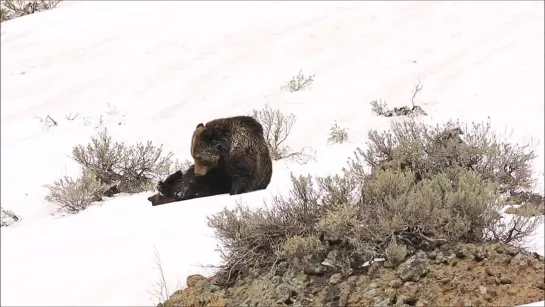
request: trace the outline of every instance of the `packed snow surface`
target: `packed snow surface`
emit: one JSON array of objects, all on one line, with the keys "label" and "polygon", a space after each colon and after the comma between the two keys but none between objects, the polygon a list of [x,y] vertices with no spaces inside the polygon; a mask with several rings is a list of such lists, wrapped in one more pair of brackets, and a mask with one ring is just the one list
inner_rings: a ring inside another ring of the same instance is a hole
[{"label": "packed snow surface", "polygon": [[[325,175],[339,172],[356,147],[365,145],[368,130],[386,128],[391,120],[372,115],[369,101],[382,98],[392,106],[410,105],[413,87],[420,80],[425,86],[415,99],[429,115],[424,120],[438,124],[456,118],[465,122],[490,120],[494,128],[516,141],[533,140],[539,155],[535,162],[539,185],[543,187],[544,67],[544,3],[540,1],[468,2],[464,1],[370,2],[320,2],[104,1],[87,2],[67,1],[53,10],[25,16],[1,24],[1,205],[22,216],[22,222],[1,229],[1,305],[148,306],[157,303],[151,293],[159,277],[154,254],[157,250],[171,292],[184,285],[187,274],[211,274],[205,265],[220,263],[216,240],[205,218],[239,201],[257,208],[274,196],[290,190],[289,173]],[[117,141],[153,140],[182,159],[190,159],[189,146],[192,131],[198,123],[215,118],[249,113],[253,109],[260,109],[266,101],[286,113],[293,112],[298,118],[287,143],[294,149],[313,148],[316,160],[301,165],[289,160],[275,162],[273,179],[267,190],[236,196],[223,195],[151,208],[147,198],[153,192],[117,196],[76,215],[66,216],[53,215],[56,206],[44,201],[45,185],[65,175],[78,175],[79,168],[69,157],[73,146],[87,143],[100,120]],[[299,72],[316,75],[314,83],[303,91],[292,93],[281,90],[281,86]],[[327,145],[328,131],[335,121],[349,129],[349,144]],[[544,230],[540,227],[529,247],[544,255]],[[43,130],[38,119],[50,115],[59,125]]]}]

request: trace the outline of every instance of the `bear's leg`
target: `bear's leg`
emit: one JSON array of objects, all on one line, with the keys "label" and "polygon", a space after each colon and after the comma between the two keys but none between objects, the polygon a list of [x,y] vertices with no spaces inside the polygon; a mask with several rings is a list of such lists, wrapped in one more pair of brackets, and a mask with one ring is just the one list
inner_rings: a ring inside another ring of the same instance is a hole
[{"label": "bear's leg", "polygon": [[243,164],[232,164],[228,166],[230,173],[232,177],[232,185],[230,195],[234,195],[246,193],[253,191],[252,186],[252,177],[251,168],[250,168]]}]

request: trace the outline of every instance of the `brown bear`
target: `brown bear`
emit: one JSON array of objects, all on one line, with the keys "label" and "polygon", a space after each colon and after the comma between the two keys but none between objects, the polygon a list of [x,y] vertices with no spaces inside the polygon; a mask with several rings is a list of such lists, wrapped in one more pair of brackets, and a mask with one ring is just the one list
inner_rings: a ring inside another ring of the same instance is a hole
[{"label": "brown bear", "polygon": [[215,169],[210,171],[204,176],[195,176],[194,169],[194,165],[192,165],[183,174],[180,170],[170,175],[163,181],[158,182],[157,187],[158,193],[147,199],[155,206],[173,202],[208,196],[212,196],[220,194],[229,193],[231,189],[231,181],[229,176],[221,169]]},{"label": "brown bear", "polygon": [[248,116],[236,116],[234,117],[222,118],[209,121],[205,125],[201,123],[197,125],[192,138],[191,147],[191,154],[195,163],[195,175],[202,176],[211,170],[218,168],[224,170],[230,175],[232,184],[230,196],[268,188],[272,175],[272,161],[264,135],[262,126],[255,118]]}]

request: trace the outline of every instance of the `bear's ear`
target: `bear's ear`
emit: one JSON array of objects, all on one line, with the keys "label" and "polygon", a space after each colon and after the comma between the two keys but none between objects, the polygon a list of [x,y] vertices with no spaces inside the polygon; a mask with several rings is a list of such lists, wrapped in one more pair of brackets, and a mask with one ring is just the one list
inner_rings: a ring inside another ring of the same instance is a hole
[{"label": "bear's ear", "polygon": [[199,123],[196,127],[196,129],[203,128],[204,128],[204,127],[203,123]]}]

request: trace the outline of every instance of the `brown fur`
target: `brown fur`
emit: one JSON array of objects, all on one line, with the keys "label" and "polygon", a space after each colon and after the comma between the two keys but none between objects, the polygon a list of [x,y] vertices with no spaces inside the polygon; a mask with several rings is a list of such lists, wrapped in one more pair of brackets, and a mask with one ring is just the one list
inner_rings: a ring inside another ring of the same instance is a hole
[{"label": "brown fur", "polygon": [[231,195],[254,191],[267,188],[272,176],[272,162],[264,135],[262,126],[255,118],[247,116],[236,116],[234,117],[216,119],[204,124],[198,124],[193,135],[191,145],[191,154],[195,162],[195,174],[199,176],[205,175],[210,170],[216,168],[225,169],[232,179]]}]

